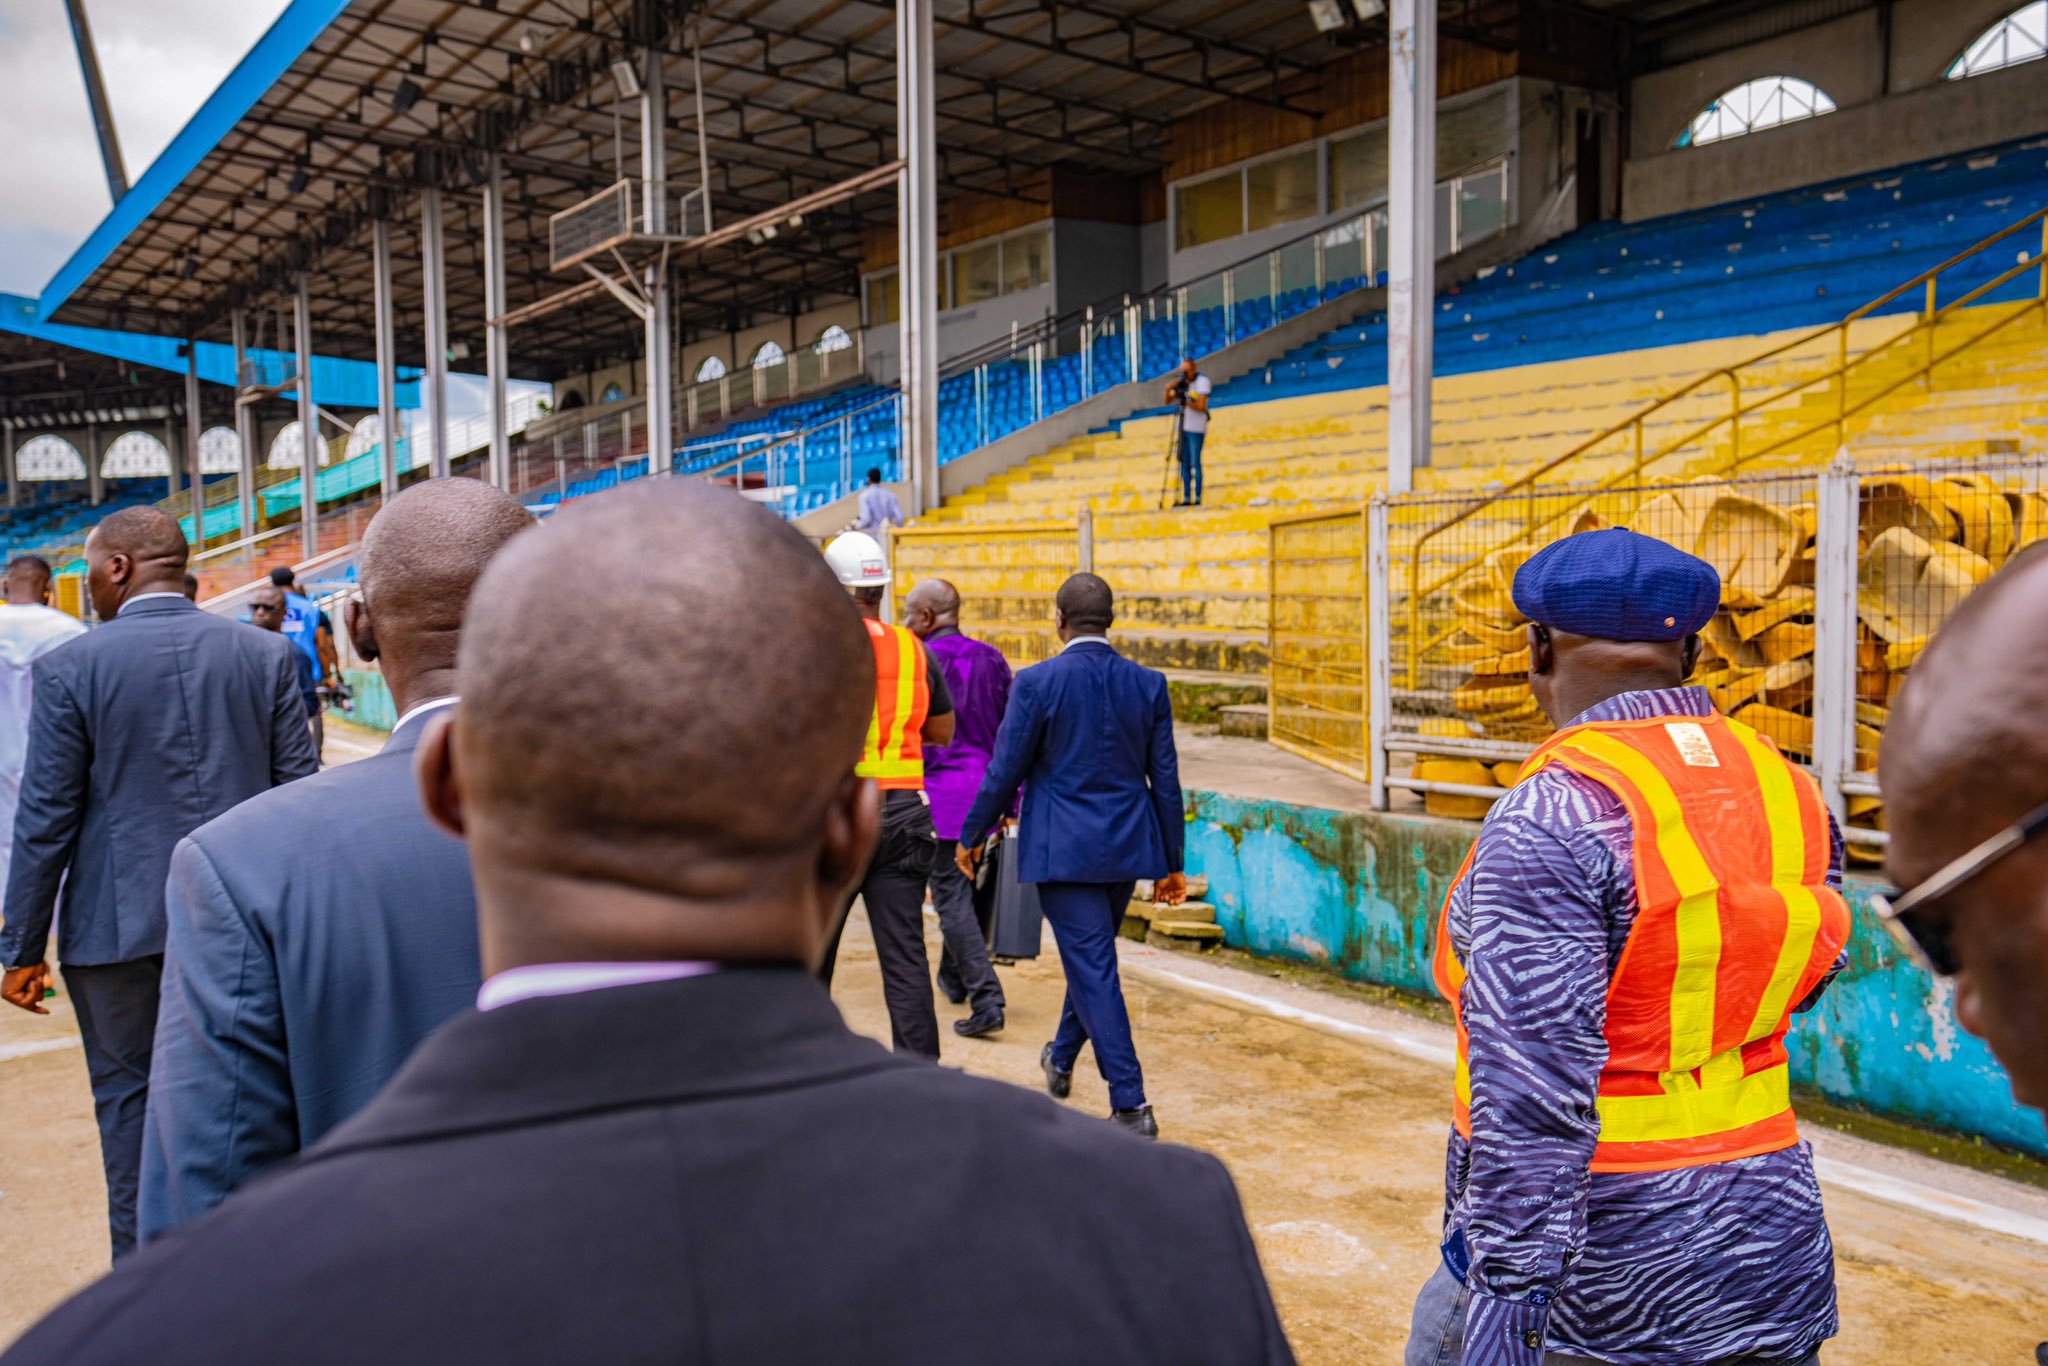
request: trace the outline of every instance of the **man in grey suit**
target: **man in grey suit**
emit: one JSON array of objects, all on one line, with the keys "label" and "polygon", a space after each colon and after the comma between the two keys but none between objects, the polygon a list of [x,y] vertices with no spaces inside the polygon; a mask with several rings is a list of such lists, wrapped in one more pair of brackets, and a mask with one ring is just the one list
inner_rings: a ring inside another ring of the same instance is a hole
[{"label": "man in grey suit", "polygon": [[35,662],[33,707],[0,932],[0,997],[34,1013],[50,980],[46,942],[62,888],[59,956],[81,1033],[101,1136],[113,1257],[118,1259],[134,1248],[136,1183],[165,938],[164,886],[173,848],[190,831],[259,792],[316,770],[287,641],[201,611],[182,592],[188,547],[175,521],[153,508],[120,509],[102,520],[87,539],[88,590],[103,625]]},{"label": "man in grey suit", "polygon": [[[411,487],[383,507],[368,529],[358,562],[362,599],[350,603],[343,620],[359,655],[379,662],[400,719],[379,755],[255,797],[194,832],[176,848],[167,893],[169,933],[143,1151],[139,1230],[145,1242],[206,1212],[254,1175],[309,1146],[368,1101],[430,1031],[474,1002],[481,981],[474,890],[464,845],[428,824],[411,771],[414,750],[431,714],[456,704],[456,652],[461,620],[477,577],[499,548],[535,521],[515,498],[480,481],[450,477]],[[317,830],[318,846],[302,849],[295,835]]]}]

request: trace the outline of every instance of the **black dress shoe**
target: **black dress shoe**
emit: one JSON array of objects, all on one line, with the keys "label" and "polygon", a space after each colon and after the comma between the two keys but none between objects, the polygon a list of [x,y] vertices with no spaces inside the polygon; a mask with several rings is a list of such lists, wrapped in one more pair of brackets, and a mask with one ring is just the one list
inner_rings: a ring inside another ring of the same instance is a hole
[{"label": "black dress shoe", "polygon": [[1148,1104],[1126,1110],[1113,1110],[1109,1118],[1114,1123],[1147,1140],[1157,1140],[1158,1128],[1152,1108]]},{"label": "black dress shoe", "polygon": [[1048,1091],[1054,1098],[1063,1100],[1069,1097],[1072,1083],[1072,1072],[1059,1070],[1054,1064],[1052,1054],[1052,1044],[1048,1043],[1042,1050],[1040,1061],[1045,1077]]},{"label": "black dress shoe", "polygon": [[956,1034],[969,1038],[979,1037],[1001,1031],[1005,1022],[1004,1011],[999,1008],[991,1008],[954,1022],[953,1029]]}]

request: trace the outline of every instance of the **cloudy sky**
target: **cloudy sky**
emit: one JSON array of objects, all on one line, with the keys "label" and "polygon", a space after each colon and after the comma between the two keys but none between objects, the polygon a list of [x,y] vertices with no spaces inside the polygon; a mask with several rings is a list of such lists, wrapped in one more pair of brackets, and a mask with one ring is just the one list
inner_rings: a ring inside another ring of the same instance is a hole
[{"label": "cloudy sky", "polygon": [[[6,148],[6,194],[0,194],[0,291],[36,295],[109,209],[109,197],[63,0],[0,0],[0,145]],[[286,0],[85,0],[128,176],[136,179],[283,9]]]}]

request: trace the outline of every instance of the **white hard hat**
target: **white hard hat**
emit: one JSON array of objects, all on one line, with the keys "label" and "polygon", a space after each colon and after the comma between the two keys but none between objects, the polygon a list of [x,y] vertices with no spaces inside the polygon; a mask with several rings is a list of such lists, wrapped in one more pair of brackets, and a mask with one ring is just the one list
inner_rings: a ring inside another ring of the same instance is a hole
[{"label": "white hard hat", "polygon": [[890,577],[881,546],[873,537],[861,532],[846,532],[829,543],[824,550],[825,559],[842,585],[849,587],[871,587],[888,585]]}]

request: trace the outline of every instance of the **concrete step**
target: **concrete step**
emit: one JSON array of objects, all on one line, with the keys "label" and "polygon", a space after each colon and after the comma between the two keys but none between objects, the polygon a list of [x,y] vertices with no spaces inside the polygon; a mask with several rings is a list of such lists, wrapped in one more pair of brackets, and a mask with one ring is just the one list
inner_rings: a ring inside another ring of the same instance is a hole
[{"label": "concrete step", "polygon": [[1217,710],[1217,721],[1220,735],[1264,739],[1268,736],[1269,707],[1263,703],[1225,706]]}]

